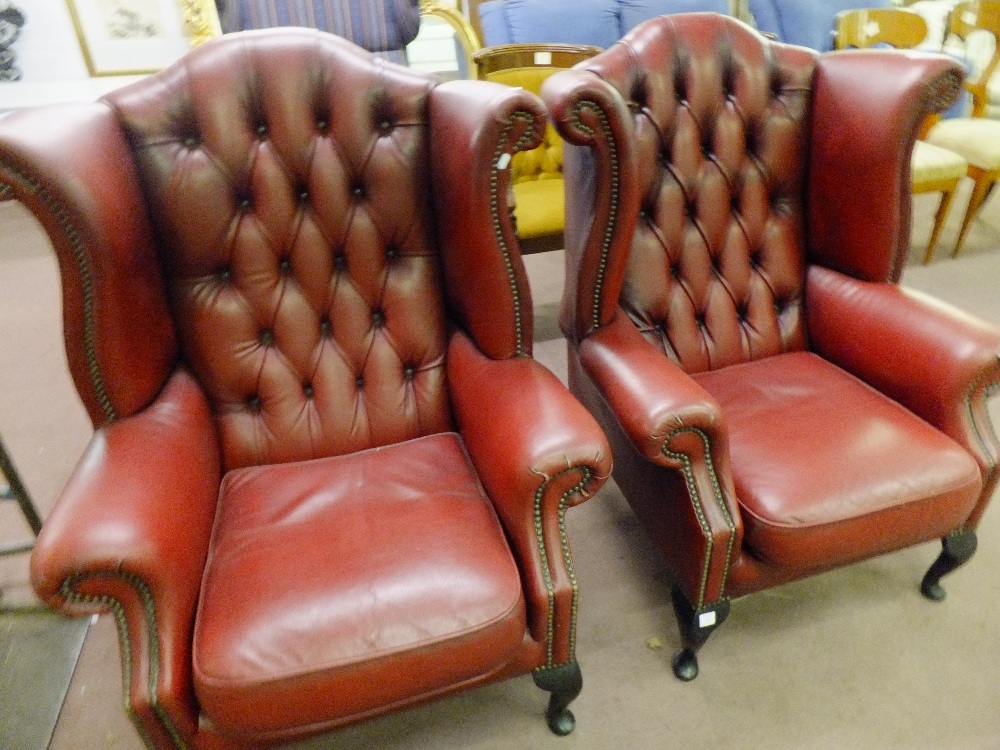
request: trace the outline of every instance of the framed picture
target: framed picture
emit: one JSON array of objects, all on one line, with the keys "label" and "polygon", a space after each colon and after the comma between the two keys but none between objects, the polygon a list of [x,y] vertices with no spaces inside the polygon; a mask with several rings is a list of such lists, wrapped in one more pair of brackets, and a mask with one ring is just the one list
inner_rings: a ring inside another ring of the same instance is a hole
[{"label": "framed picture", "polygon": [[153,72],[168,65],[194,46],[221,33],[215,0],[67,0],[87,66],[92,76],[129,75]]}]

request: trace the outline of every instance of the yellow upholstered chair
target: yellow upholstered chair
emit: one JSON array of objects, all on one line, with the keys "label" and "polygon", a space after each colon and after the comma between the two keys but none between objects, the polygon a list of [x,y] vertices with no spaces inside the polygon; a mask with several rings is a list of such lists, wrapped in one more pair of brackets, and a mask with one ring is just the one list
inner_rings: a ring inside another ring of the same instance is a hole
[{"label": "yellow upholstered chair", "polygon": [[[543,252],[563,248],[564,190],[562,171],[562,140],[549,124],[542,144],[537,148],[514,155],[512,165],[513,212],[523,253]],[[566,69],[600,52],[600,48],[595,46],[560,44],[515,44],[483,48],[474,54],[478,78],[522,88],[537,94],[544,80],[557,70]]]},{"label": "yellow upholstered chair", "polygon": [[[915,48],[924,41],[928,30],[926,21],[916,12],[899,8],[845,10],[835,17],[835,45],[837,49],[870,47],[880,44],[886,44],[898,48]],[[911,189],[914,194],[937,192],[942,194],[935,216],[933,228],[924,256],[924,264],[928,263],[932,257],[960,180],[966,175],[969,165],[965,158],[957,152],[918,139],[914,145],[911,160]]]},{"label": "yellow upholstered chair", "polygon": [[927,141],[960,154],[968,163],[967,173],[975,182],[953,255],[957,255],[964,241],[973,219],[979,211],[1000,176],[1000,121],[985,117],[989,101],[988,82],[1000,63],[1000,0],[973,0],[957,4],[950,15],[948,34],[965,42],[972,33],[979,31],[989,32],[994,38],[994,50],[992,56],[980,70],[976,70],[964,84],[973,97],[972,117],[942,120],[933,126],[927,135]]}]

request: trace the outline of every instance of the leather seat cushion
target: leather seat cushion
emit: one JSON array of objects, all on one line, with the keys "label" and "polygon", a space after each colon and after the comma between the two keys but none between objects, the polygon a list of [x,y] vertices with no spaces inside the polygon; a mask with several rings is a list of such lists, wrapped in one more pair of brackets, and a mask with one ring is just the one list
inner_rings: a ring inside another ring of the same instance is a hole
[{"label": "leather seat cushion", "polygon": [[492,505],[484,494],[458,435],[443,433],[340,457],[233,470],[223,480],[194,634],[194,681],[202,711],[222,730],[256,738],[276,737],[295,727],[334,725],[415,696],[432,694],[503,668],[523,643],[527,622],[519,573]]},{"label": "leather seat cushion", "polygon": [[810,352],[794,352],[697,375],[695,379],[720,402],[729,429],[732,475],[744,522],[744,546],[760,559],[784,566],[822,568],[872,556],[945,535],[963,523],[981,492],[981,475],[973,458],[953,440],[861,381]]},{"label": "leather seat cushion", "polygon": [[522,181],[512,186],[516,202],[514,212],[519,237],[526,239],[562,233],[564,224],[564,181],[560,178]]}]

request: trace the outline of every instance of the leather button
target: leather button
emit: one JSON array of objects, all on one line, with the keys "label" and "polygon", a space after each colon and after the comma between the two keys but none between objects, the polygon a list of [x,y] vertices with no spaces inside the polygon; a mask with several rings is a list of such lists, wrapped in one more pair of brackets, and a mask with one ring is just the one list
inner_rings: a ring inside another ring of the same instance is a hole
[{"label": "leather button", "polygon": [[256,133],[259,138],[263,139],[267,138],[268,134],[268,129],[266,124],[261,123],[261,124],[256,125],[255,130]]},{"label": "leather button", "polygon": [[275,336],[273,331],[269,329],[264,329],[260,334],[259,339],[262,346],[269,347],[273,345],[275,341]]},{"label": "leather button", "polygon": [[416,368],[411,365],[404,368],[404,376],[407,381],[411,381],[415,376],[416,372]]},{"label": "leather button", "polygon": [[246,402],[247,406],[251,411],[256,412],[260,412],[262,408],[262,402],[261,398],[257,395],[252,395],[247,398]]},{"label": "leather button", "polygon": [[363,375],[359,375],[356,379],[355,384],[358,390],[362,390],[364,386],[364,379]]},{"label": "leather button", "polygon": [[377,309],[372,312],[372,326],[378,328],[383,326],[385,321],[385,317],[382,310]]},{"label": "leather button", "polygon": [[332,326],[331,321],[327,318],[323,318],[320,322],[320,328],[321,334],[324,338],[328,338],[332,336]]},{"label": "leather button", "polygon": [[303,385],[303,391],[306,398],[311,400],[314,396],[314,389],[312,385],[308,383]]}]

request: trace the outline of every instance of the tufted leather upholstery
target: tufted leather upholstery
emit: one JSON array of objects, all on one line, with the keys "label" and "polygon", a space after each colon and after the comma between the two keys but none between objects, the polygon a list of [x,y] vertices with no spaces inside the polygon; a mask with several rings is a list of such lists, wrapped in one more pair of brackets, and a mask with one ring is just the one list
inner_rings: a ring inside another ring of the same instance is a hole
[{"label": "tufted leather upholstery", "polygon": [[940,577],[972,555],[975,528],[997,484],[998,445],[984,403],[1000,381],[1000,331],[896,286],[909,243],[910,152],[923,117],[953,100],[962,77],[958,66],[940,57],[873,51],[819,54],[769,41],[738,21],[707,13],[650,20],[598,56],[546,81],[542,93],[567,144],[565,153],[567,277],[560,322],[569,343],[569,384],[606,430],[615,454],[615,480],[656,540],[676,579],[674,602],[684,645],[674,671],[685,680],[697,675],[696,651],[727,614],[733,597],[934,538],[944,539],[944,552],[922,583],[925,595],[941,598]]},{"label": "tufted leather upholstery", "polygon": [[446,82],[389,64],[332,35],[300,28],[231,34],[202,46],[170,68],[94,103],[23,111],[4,119],[0,132],[0,180],[37,215],[52,239],[62,270],[66,345],[71,374],[96,427],[94,439],[43,529],[32,559],[33,584],[42,598],[68,612],[112,611],[120,627],[127,702],[140,733],[151,747],[258,747],[320,731],[475,685],[527,672],[552,695],[548,721],[560,733],[573,728],[567,706],[581,688],[574,650],[577,591],[563,525],[565,510],[597,491],[610,471],[610,449],[593,419],[551,374],[532,359],[531,299],[507,203],[509,154],[538,145],[546,117],[540,102],[529,93],[485,82]]}]

